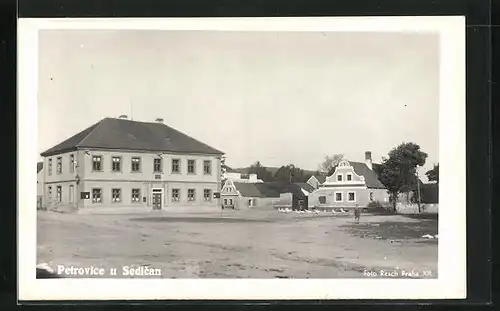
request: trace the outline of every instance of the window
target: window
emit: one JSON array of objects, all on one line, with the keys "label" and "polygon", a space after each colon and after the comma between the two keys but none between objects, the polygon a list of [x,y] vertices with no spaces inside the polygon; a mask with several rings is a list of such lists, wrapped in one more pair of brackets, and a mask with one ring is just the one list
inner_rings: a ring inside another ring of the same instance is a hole
[{"label": "window", "polygon": [[346,180],[349,181],[353,180],[352,179],[352,174],[347,174],[346,176]]},{"label": "window", "polygon": [[211,201],[212,197],[212,191],[209,189],[204,189],[204,201]]},{"label": "window", "polygon": [[205,160],[204,163],[204,174],[207,175],[211,175],[211,161],[209,160]]},{"label": "window", "polygon": [[131,199],[132,203],[139,203],[140,201],[140,189],[132,189],[132,197]]},{"label": "window", "polygon": [[115,156],[113,156],[112,159],[112,171],[115,172],[120,172],[121,170],[121,157]]},{"label": "window", "polygon": [[62,200],[62,186],[57,186],[56,191],[56,201],[60,203]]},{"label": "window", "polygon": [[369,200],[372,201],[373,201],[373,192],[370,192],[369,196]]},{"label": "window", "polygon": [[102,189],[98,188],[94,188],[93,190],[92,188],[92,202],[95,203],[102,203]]},{"label": "window", "polygon": [[102,156],[93,156],[92,159],[92,170],[95,171],[102,171]]},{"label": "window", "polygon": [[337,176],[337,181],[342,181],[342,175],[340,174],[338,175]]},{"label": "window", "polygon": [[139,157],[132,157],[132,172],[140,172],[140,168],[141,160]]},{"label": "window", "polygon": [[188,160],[188,167],[187,165],[188,170],[188,174],[195,174],[195,160]]},{"label": "window", "polygon": [[342,201],[342,193],[338,192],[336,193],[335,194],[335,201],[338,201],[336,202]]},{"label": "window", "polygon": [[113,190],[112,188],[112,202],[121,202],[121,189],[114,188]]},{"label": "window", "polygon": [[154,160],[153,167],[153,171],[156,172],[162,172],[162,159],[160,158],[155,158]]},{"label": "window", "polygon": [[172,189],[172,201],[177,202],[180,200],[180,189]]},{"label": "window", "polygon": [[47,194],[49,201],[51,199],[52,195],[52,186],[48,186],[48,196]]},{"label": "window", "polygon": [[74,202],[74,187],[75,186],[71,185],[69,187],[69,202],[72,203]]},{"label": "window", "polygon": [[52,175],[52,159],[48,159],[48,175]]},{"label": "window", "polygon": [[355,201],[355,192],[348,192],[348,201]]},{"label": "window", "polygon": [[70,172],[73,173],[75,168],[75,163],[74,156],[72,153],[70,156]]},{"label": "window", "polygon": [[172,159],[172,173],[179,173],[180,171],[180,160],[178,159]]},{"label": "window", "polygon": [[61,174],[62,172],[62,157],[58,157],[57,160],[57,166],[56,168],[57,174]]},{"label": "window", "polygon": [[224,205],[227,205],[228,201],[227,203],[227,199],[224,199]]},{"label": "window", "polygon": [[326,202],[326,196],[321,196],[317,199],[319,199],[319,203],[321,204],[325,204]]},{"label": "window", "polygon": [[233,205],[233,199],[229,199],[229,205]]},{"label": "window", "polygon": [[188,202],[195,201],[195,189],[188,189],[188,193],[187,198],[188,196]]}]

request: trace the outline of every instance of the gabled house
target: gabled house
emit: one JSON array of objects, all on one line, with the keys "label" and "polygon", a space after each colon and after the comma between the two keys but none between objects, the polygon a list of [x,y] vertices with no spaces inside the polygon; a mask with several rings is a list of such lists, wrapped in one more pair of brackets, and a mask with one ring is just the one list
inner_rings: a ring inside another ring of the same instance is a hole
[{"label": "gabled house", "polygon": [[353,208],[357,205],[362,208],[367,206],[371,202],[377,202],[383,205],[389,205],[389,195],[385,187],[378,178],[378,173],[379,164],[372,163],[371,152],[367,151],[365,154],[365,162],[358,162],[343,160],[338,164],[331,176],[326,177],[325,182],[309,195],[309,207],[330,208]]},{"label": "gabled house", "polygon": [[255,184],[244,182],[235,182],[229,179],[225,181],[224,180],[221,192],[222,208],[243,209],[256,207],[261,198],[261,194],[255,185]]},{"label": "gabled house", "polygon": [[109,207],[119,209],[125,207],[136,207],[142,210],[171,208],[175,209],[181,206],[191,206],[196,207],[207,206],[216,208],[218,204],[213,194],[220,189],[221,175],[221,160],[222,152],[168,126],[163,123],[163,119],[158,119],[154,122],[143,122],[128,120],[125,115],[123,118],[105,118],[42,153],[43,161],[44,183],[43,196],[48,209],[95,209],[101,207]]}]

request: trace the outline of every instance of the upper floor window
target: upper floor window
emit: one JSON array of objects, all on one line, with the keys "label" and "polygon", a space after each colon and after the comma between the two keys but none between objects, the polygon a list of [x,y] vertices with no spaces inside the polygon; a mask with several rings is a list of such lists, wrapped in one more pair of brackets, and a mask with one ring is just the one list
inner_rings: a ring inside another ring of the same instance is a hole
[{"label": "upper floor window", "polygon": [[162,159],[160,158],[155,158],[154,160],[153,167],[153,171],[156,172],[162,172]]},{"label": "upper floor window", "polygon": [[132,165],[131,163],[132,172],[140,172],[141,161],[140,157],[132,157]]},{"label": "upper floor window", "polygon": [[342,175],[340,174],[338,175],[337,176],[337,181],[342,181]]},{"label": "upper floor window", "polygon": [[52,159],[48,159],[48,175],[52,175]]},{"label": "upper floor window", "polygon": [[70,157],[70,172],[73,173],[75,169],[75,163],[74,154],[72,154],[68,157]]},{"label": "upper floor window", "polygon": [[188,173],[191,174],[195,174],[195,160],[188,160],[188,166],[187,164]]},{"label": "upper floor window", "polygon": [[112,159],[112,171],[116,172],[120,172],[121,170],[121,157],[117,156],[113,156]]},{"label": "upper floor window", "polygon": [[204,174],[207,175],[211,175],[211,161],[207,160],[205,160],[204,163]]},{"label": "upper floor window", "polygon": [[93,156],[92,159],[92,170],[95,171],[102,171],[102,156]]},{"label": "upper floor window", "polygon": [[61,174],[62,172],[62,157],[58,157],[57,160],[57,169],[56,167],[57,174]]},{"label": "upper floor window", "polygon": [[172,173],[179,173],[180,171],[180,160],[178,159],[172,159]]},{"label": "upper floor window", "polygon": [[347,174],[346,177],[347,182],[348,181],[352,181],[352,174]]}]

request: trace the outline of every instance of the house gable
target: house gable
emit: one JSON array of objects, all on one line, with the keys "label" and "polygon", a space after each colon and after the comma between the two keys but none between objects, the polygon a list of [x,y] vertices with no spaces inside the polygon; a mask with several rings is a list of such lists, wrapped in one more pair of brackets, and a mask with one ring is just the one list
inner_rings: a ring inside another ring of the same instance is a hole
[{"label": "house gable", "polygon": [[366,186],[365,181],[365,177],[357,173],[354,168],[348,160],[342,160],[335,169],[332,175],[327,177],[325,181],[322,185],[322,187],[350,186]]}]

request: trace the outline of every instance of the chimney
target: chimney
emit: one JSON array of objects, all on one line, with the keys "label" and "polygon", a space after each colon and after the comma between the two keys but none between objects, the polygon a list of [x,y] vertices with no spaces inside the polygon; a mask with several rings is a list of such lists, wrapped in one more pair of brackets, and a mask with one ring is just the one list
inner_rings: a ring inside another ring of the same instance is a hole
[{"label": "chimney", "polygon": [[126,115],[121,115],[120,114],[119,119],[128,119],[128,116]]},{"label": "chimney", "polygon": [[366,151],[365,154],[365,163],[370,170],[372,170],[372,162],[371,151]]},{"label": "chimney", "polygon": [[154,120],[158,123],[163,123],[164,121],[164,119],[162,118],[157,118]]}]

